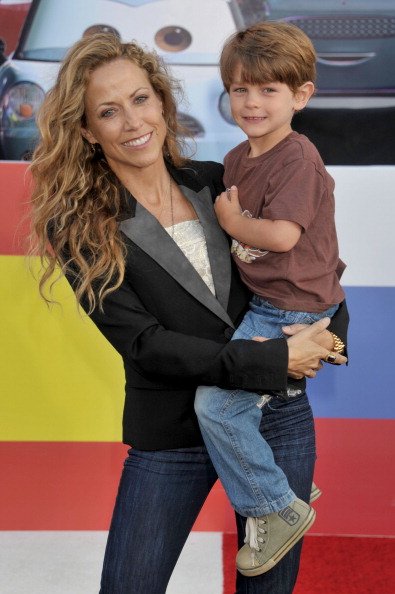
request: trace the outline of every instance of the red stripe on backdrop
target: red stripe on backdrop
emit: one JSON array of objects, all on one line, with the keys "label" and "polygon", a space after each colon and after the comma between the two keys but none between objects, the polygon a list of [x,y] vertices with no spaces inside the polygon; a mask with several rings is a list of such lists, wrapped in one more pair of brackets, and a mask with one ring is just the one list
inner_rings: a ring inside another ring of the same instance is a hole
[{"label": "red stripe on backdrop", "polygon": [[108,528],[110,518],[123,461],[126,454],[126,446],[118,443],[41,442],[2,442],[0,446],[0,454],[2,474],[8,478],[2,481],[0,492],[0,530],[104,530]]},{"label": "red stripe on backdrop", "polygon": [[[300,570],[294,594],[393,594],[395,590],[395,574],[394,567],[395,539],[371,538],[361,538],[325,536],[305,536]],[[223,534],[223,563],[224,579],[223,594],[233,594],[235,590],[235,556],[237,552],[236,534]]]},{"label": "red stripe on backdrop", "polygon": [[394,504],[395,482],[395,475],[393,471],[395,446],[395,420],[339,419],[322,418],[316,419],[317,447],[318,461],[317,459],[315,478],[324,494],[315,504],[317,511],[317,519],[313,528],[314,534],[395,536],[395,508]]},{"label": "red stripe on backdrop", "polygon": [[235,557],[237,553],[237,538],[236,534],[223,533],[222,542],[223,580],[223,594],[233,594],[235,591],[235,583],[236,579],[235,574]]},{"label": "red stripe on backdrop", "polygon": [[[123,463],[127,453],[127,446],[117,443],[71,442],[0,442],[0,467],[3,478],[0,493],[0,530],[104,530],[108,529]],[[194,527],[196,531],[235,531],[233,513],[221,486],[217,483],[211,493]]]},{"label": "red stripe on backdrop", "polygon": [[26,240],[28,233],[28,222],[25,216],[29,204],[31,186],[30,175],[26,173],[28,164],[23,162],[0,162],[0,177],[1,181],[0,188],[0,254],[5,255],[22,255],[26,254],[28,247]]},{"label": "red stripe on backdrop", "polygon": [[[2,476],[7,477],[0,490],[0,530],[107,530],[123,460],[127,447],[116,443],[68,442],[0,442]],[[317,468],[316,479],[324,494],[317,502],[317,520],[314,525],[314,533],[395,536],[395,523],[393,497],[395,490],[395,474],[389,471],[395,444],[395,421],[342,419],[318,419],[317,424],[319,458]],[[195,525],[194,530],[207,531],[235,532],[233,514],[222,488],[217,483]]]}]

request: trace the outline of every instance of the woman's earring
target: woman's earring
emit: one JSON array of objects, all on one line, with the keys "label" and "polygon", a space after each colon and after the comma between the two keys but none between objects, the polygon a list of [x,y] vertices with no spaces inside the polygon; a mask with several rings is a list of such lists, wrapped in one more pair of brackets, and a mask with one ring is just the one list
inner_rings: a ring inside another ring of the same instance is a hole
[{"label": "woman's earring", "polygon": [[101,158],[103,155],[101,147],[102,146],[98,143],[90,143],[91,154],[92,158]]}]

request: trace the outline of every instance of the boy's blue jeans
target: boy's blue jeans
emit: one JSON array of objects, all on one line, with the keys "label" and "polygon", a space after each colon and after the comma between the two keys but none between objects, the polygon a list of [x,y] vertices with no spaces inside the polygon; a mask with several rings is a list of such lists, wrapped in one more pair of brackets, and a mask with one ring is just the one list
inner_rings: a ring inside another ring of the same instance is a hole
[{"label": "boy's blue jeans", "polygon": [[[156,451],[145,451],[131,450],[125,463],[108,539],[102,577],[100,594],[165,594],[168,582],[186,539],[204,502],[217,478],[216,473],[205,447],[198,447],[178,450]],[[313,415],[307,398],[304,393],[287,403],[273,398],[263,410],[260,429],[273,452],[275,461],[284,471],[294,492],[305,501],[309,500],[315,460],[315,441]],[[292,594],[297,576],[301,546],[301,540],[275,567],[265,574],[251,578],[237,574],[237,594]],[[240,547],[243,543],[245,518],[236,515]],[[197,582],[195,591],[201,593],[201,586]]]},{"label": "boy's blue jeans", "polygon": [[[254,517],[265,515],[281,510],[296,498],[283,471],[275,462],[271,448],[259,431],[265,398],[258,394],[237,389],[227,390],[210,386],[200,386],[197,391],[195,401],[195,409],[203,437],[211,459],[232,505],[236,512],[243,516]],[[264,336],[268,338],[282,337],[281,326],[302,323],[310,324],[326,316],[332,317],[338,306],[334,306],[323,313],[311,313],[280,310],[256,295],[252,299],[249,309],[232,339],[251,339],[255,336]],[[301,392],[289,389],[289,397],[299,397]],[[268,391],[268,396],[276,397],[278,393]]]}]

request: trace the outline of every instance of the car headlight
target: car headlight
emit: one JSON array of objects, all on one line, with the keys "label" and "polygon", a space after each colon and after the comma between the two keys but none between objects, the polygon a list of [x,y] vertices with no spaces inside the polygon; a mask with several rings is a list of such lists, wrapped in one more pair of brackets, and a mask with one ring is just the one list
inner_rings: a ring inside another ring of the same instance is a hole
[{"label": "car headlight", "polygon": [[1,107],[3,115],[3,123],[5,117],[9,126],[18,125],[31,124],[35,118],[38,110],[43,101],[45,94],[42,88],[35,83],[27,82],[18,82],[8,89],[1,99]]},{"label": "car headlight", "polygon": [[223,92],[220,96],[218,104],[218,107],[221,115],[226,122],[232,125],[236,126],[236,124],[232,116],[230,107],[229,94],[225,91],[223,91]]}]

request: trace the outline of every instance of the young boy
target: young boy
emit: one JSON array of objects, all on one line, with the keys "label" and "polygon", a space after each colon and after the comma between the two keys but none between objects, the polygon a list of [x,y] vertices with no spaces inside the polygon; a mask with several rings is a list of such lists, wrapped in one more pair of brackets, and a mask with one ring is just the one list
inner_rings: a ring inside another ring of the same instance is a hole
[{"label": "young boy", "polygon": [[[334,218],[334,184],[313,144],[304,136],[292,131],[291,122],[294,114],[304,108],[314,91],[316,57],[311,41],[298,27],[280,22],[263,22],[236,33],[225,43],[220,59],[221,77],[229,96],[233,118],[249,139],[226,154],[224,183],[229,188],[217,198],[215,209],[221,226],[233,238],[232,253],[243,280],[254,294],[248,311],[232,339],[274,338],[283,337],[282,327],[298,323],[309,324],[324,317],[331,317],[345,296],[338,280],[345,267],[339,258]],[[237,554],[237,567],[242,574],[252,576],[261,574],[272,568],[304,534],[314,521],[316,512],[291,490],[285,475],[275,463],[271,449],[259,432],[261,409],[270,399],[292,400],[304,395],[304,385],[290,379],[286,393],[273,391],[259,395],[240,390],[232,391],[202,386],[197,391],[195,406],[205,443],[229,498],[236,511],[247,518],[245,544]],[[345,345],[334,334],[333,355],[327,361],[336,363],[336,353],[342,353]],[[312,369],[309,376],[314,377],[317,371]]]}]

